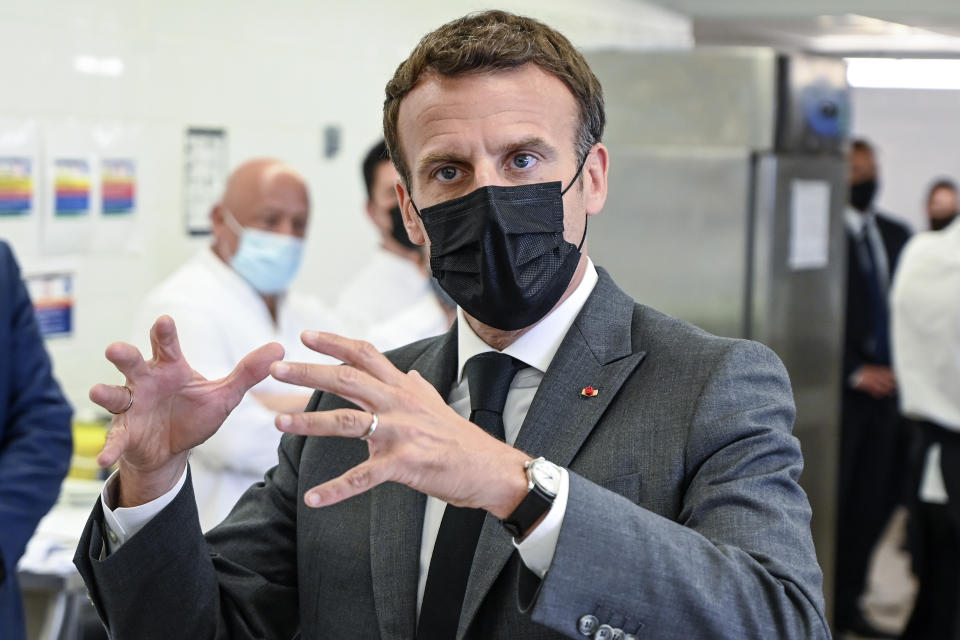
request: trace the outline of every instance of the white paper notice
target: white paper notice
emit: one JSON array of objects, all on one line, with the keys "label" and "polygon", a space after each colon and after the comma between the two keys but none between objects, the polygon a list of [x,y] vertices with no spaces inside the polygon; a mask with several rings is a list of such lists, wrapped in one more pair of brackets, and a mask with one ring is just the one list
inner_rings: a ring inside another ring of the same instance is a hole
[{"label": "white paper notice", "polygon": [[828,182],[815,180],[793,180],[791,187],[791,223],[788,265],[793,270],[817,269],[826,267],[828,263],[829,241],[829,224],[830,186]]}]

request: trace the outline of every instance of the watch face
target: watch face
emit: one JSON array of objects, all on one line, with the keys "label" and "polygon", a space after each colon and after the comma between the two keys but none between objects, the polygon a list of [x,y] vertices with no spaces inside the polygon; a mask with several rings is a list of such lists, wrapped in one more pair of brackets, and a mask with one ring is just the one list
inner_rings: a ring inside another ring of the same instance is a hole
[{"label": "watch face", "polygon": [[555,496],[559,491],[561,478],[560,469],[551,463],[545,461],[536,463],[531,466],[531,479],[543,489]]}]

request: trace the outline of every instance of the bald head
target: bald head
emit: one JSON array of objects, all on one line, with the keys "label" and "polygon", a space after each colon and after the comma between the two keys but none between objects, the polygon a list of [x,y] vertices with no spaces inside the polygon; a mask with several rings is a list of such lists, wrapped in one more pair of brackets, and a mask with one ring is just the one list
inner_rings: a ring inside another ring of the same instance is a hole
[{"label": "bald head", "polygon": [[309,198],[307,186],[302,177],[290,167],[275,159],[258,158],[246,161],[235,169],[228,179],[221,201],[213,209],[211,214],[214,249],[221,258],[228,263],[237,250],[238,236],[225,220],[227,210],[242,227],[256,229],[303,238],[309,217]]}]

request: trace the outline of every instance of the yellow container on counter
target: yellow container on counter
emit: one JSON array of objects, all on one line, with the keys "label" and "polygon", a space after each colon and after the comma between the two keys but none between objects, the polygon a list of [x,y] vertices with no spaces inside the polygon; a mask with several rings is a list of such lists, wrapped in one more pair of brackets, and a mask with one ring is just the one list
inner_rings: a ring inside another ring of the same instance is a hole
[{"label": "yellow container on counter", "polygon": [[97,463],[96,459],[104,444],[108,426],[107,422],[99,421],[78,421],[73,422],[73,434],[74,448],[68,478],[95,480],[100,477],[101,470]]}]

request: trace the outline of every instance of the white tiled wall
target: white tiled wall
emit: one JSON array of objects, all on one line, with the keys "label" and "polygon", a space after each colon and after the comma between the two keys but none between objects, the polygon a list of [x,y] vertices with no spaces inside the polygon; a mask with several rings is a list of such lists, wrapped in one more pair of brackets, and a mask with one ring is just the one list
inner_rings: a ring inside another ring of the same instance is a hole
[{"label": "white tiled wall", "polygon": [[869,139],[877,148],[881,184],[877,203],[880,209],[902,219],[915,230],[927,230],[925,209],[927,188],[934,179],[946,176],[960,183],[960,90],[855,89],[853,93],[853,127],[855,134]]},{"label": "white tiled wall", "polygon": [[[330,298],[374,246],[374,234],[362,215],[363,187],[358,164],[367,148],[379,137],[383,85],[422,34],[447,20],[484,6],[468,0],[386,2],[373,0],[342,2],[299,0],[31,0],[0,3],[0,118],[33,118],[44,132],[66,124],[120,123],[139,127],[137,228],[121,246],[55,258],[40,251],[36,221],[0,221],[0,237],[12,242],[26,272],[68,267],[76,274],[75,336],[48,342],[58,376],[78,410],[92,409],[85,393],[94,382],[120,380],[101,354],[110,341],[128,338],[130,315],[148,288],[164,277],[203,243],[184,234],[182,198],[182,148],[186,126],[215,126],[228,128],[231,164],[258,154],[283,158],[302,172],[310,183],[314,206],[305,265],[297,287]],[[535,16],[562,30],[581,48],[690,46],[691,30],[687,19],[636,0],[509,0],[498,7]],[[76,73],[72,63],[78,54],[122,59],[125,73],[115,78]],[[342,151],[335,159],[322,159],[321,130],[330,124],[342,127]]]}]

